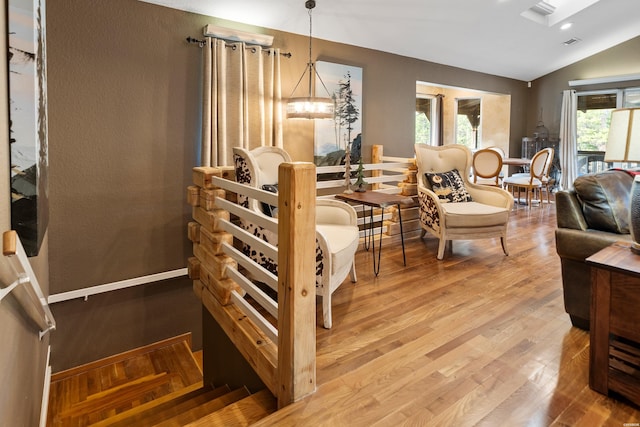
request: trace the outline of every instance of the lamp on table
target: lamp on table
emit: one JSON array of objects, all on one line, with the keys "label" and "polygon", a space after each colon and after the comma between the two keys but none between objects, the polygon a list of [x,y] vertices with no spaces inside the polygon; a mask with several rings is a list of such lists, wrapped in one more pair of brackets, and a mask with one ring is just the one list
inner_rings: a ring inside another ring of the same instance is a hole
[{"label": "lamp on table", "polygon": [[[640,108],[625,108],[612,111],[609,131],[604,162],[640,162]],[[631,199],[629,223],[632,241],[631,251],[640,256],[640,172],[635,175],[631,190]]]}]

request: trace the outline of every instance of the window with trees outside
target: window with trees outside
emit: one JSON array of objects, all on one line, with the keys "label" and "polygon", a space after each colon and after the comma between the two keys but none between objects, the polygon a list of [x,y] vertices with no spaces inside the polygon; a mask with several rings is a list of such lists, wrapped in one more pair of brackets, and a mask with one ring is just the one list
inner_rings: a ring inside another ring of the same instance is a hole
[{"label": "window with trees outside", "polygon": [[435,97],[428,95],[418,95],[416,98],[415,121],[415,143],[422,143],[431,145],[435,145],[434,141],[435,136],[433,131],[435,127],[433,125],[436,116],[435,105]]},{"label": "window with trees outside", "polygon": [[638,167],[636,163],[614,164],[604,162],[604,157],[609,128],[611,112],[616,108],[633,107],[640,106],[640,88],[629,88],[577,93],[577,107],[576,118],[578,158],[578,175],[597,172],[613,167],[630,168]]}]

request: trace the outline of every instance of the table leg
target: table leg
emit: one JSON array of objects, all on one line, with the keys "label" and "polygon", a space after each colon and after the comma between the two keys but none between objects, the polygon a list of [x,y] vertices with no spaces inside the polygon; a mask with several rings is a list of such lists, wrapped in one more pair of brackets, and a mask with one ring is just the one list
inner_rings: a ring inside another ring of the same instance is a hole
[{"label": "table leg", "polygon": [[[374,236],[372,241],[372,245],[373,262],[374,272],[375,276],[378,276],[380,268],[381,253],[382,233],[382,229],[384,218],[384,206],[381,210],[381,223],[379,235],[378,256],[377,265],[376,262],[375,238]],[[373,207],[371,207],[371,233],[374,234],[373,227]]]},{"label": "table leg", "polygon": [[364,234],[365,236],[364,243],[364,247],[367,252],[370,246],[370,241],[373,231],[372,226],[373,228],[373,212],[371,207],[370,210],[370,221],[368,226],[366,220],[366,216],[365,205],[362,205],[362,213]]},{"label": "table leg", "polygon": [[400,204],[397,204],[398,213],[400,228],[401,239],[403,255],[403,261],[405,267],[406,265],[406,259],[404,241],[403,227],[402,220]]}]

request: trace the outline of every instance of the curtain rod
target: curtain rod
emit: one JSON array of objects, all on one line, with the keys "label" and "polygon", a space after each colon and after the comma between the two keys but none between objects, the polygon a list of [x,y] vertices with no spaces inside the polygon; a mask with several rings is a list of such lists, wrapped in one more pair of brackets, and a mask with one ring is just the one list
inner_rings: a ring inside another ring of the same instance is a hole
[{"label": "curtain rod", "polygon": [[[189,36],[186,39],[187,42],[191,44],[198,44],[202,49],[207,41],[194,38]],[[234,50],[238,49],[237,48],[237,44],[231,44],[227,43],[225,46]],[[279,54],[290,59],[293,55],[289,52],[284,52]],[[255,46],[246,45],[245,49],[251,49],[254,54],[257,50]],[[270,54],[271,49],[267,49],[264,51],[268,54]]]}]

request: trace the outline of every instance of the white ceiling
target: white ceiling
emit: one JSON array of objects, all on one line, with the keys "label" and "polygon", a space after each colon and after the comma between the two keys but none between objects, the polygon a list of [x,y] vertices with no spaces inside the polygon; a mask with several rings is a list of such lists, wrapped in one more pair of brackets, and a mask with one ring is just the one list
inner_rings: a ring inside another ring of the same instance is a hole
[{"label": "white ceiling", "polygon": [[[546,18],[536,15],[552,25],[535,22],[520,15],[540,1],[532,0],[317,0],[317,5],[313,12],[313,37],[397,54],[433,62],[525,81],[530,81],[640,35],[640,0],[545,0],[557,8]],[[305,35],[309,35],[309,17],[304,0],[140,0],[146,2],[258,26]],[[574,24],[569,30],[562,31],[559,25],[568,21]],[[575,37],[582,40],[567,47],[563,42]],[[590,5],[574,14],[574,9]]]}]

